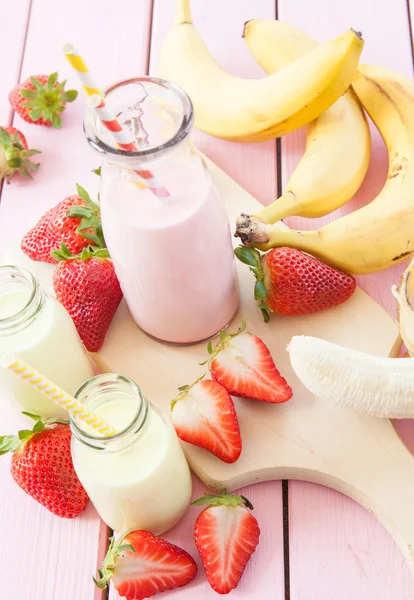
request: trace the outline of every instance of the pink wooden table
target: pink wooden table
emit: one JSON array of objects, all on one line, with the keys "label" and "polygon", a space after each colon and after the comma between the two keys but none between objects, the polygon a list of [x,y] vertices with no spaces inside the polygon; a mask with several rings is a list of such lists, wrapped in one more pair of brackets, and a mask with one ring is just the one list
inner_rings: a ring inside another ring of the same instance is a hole
[{"label": "pink wooden table", "polygon": [[[162,39],[172,21],[173,0],[16,0],[2,6],[0,105],[0,125],[14,124],[22,129],[33,147],[42,150],[42,166],[33,183],[17,182],[3,187],[0,209],[0,252],[26,231],[45,210],[75,191],[75,183],[96,188],[96,177],[89,172],[96,162],[84,139],[81,127],[84,95],[66,112],[63,130],[55,131],[23,123],[9,108],[6,95],[15,83],[29,75],[59,70],[75,88],[79,87],[61,54],[62,43],[72,41],[79,46],[102,86],[128,76],[156,72],[157,55]],[[233,598],[277,600],[409,600],[414,598],[414,581],[395,543],[371,515],[346,497],[322,487],[300,482],[267,482],[242,490],[252,500],[262,531],[261,543]],[[413,64],[409,4],[414,14],[414,0],[293,0],[192,0],[194,20],[216,58],[229,70],[241,76],[261,76],[241,38],[243,23],[250,18],[279,18],[301,27],[321,42],[351,27],[363,32],[366,43],[362,61],[392,67],[412,78]],[[1,515],[0,584],[6,600],[91,600],[96,597],[91,578],[107,533],[92,506],[75,521],[57,519],[30,499],[12,483],[7,458],[0,459]],[[230,143],[196,132],[194,137],[198,147],[263,203],[268,203],[279,194],[303,151],[303,137],[300,131],[281,140],[254,145]],[[340,212],[344,213],[371,200],[386,178],[387,154],[375,131],[373,157],[368,178],[357,197]],[[403,264],[384,273],[360,278],[360,286],[395,315],[395,305],[390,292],[391,284],[397,283]],[[195,582],[184,590],[164,595],[179,600],[207,600],[215,597],[201,570]],[[191,508],[183,522],[167,535],[196,556],[191,531],[197,509]],[[11,433],[25,418],[2,410],[1,433]],[[404,423],[398,424],[407,443],[414,449],[414,426]],[[303,219],[290,219],[291,226],[309,227]],[[202,493],[202,484],[195,482],[195,495]]]}]

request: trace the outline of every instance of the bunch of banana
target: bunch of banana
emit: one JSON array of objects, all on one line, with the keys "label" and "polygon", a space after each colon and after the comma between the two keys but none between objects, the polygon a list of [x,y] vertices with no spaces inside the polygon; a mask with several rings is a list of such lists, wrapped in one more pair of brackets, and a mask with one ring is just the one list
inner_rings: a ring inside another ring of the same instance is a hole
[{"label": "bunch of banana", "polygon": [[[276,201],[254,215],[265,223],[274,223],[286,217],[293,215],[312,218],[323,216],[335,210],[352,198],[360,186],[366,174],[370,158],[370,134],[365,114],[353,90],[349,89],[341,98],[311,123],[306,134],[306,151],[287,184],[285,193]],[[276,72],[305,55],[319,44],[298,28],[278,20],[251,20],[246,23],[243,35],[252,54],[258,64],[269,74]]]},{"label": "bunch of banana", "polygon": [[298,377],[308,390],[320,398],[335,405],[368,415],[386,418],[414,418],[414,358],[383,358],[340,346],[321,339],[308,336],[294,336],[288,347],[292,367]]},{"label": "bunch of banana", "polygon": [[346,91],[356,74],[359,59],[363,46],[363,41],[357,32],[350,30],[332,41],[320,45],[298,60],[287,66],[280,71],[262,79],[244,79],[233,76],[217,65],[191,21],[189,0],[176,0],[176,11],[174,24],[162,46],[159,69],[160,76],[170,80],[181,86],[188,94],[194,105],[196,126],[209,133],[226,139],[242,141],[259,141],[276,138],[311,122],[332,105]]},{"label": "bunch of banana", "polygon": [[353,87],[364,107],[382,135],[389,153],[389,168],[386,184],[378,196],[369,204],[314,231],[281,230],[277,225],[268,225],[248,215],[242,215],[238,218],[236,235],[247,245],[252,245],[264,250],[277,246],[291,246],[307,252],[340,269],[356,274],[365,274],[382,270],[404,260],[414,249],[414,82],[395,71],[381,67],[360,65]]}]

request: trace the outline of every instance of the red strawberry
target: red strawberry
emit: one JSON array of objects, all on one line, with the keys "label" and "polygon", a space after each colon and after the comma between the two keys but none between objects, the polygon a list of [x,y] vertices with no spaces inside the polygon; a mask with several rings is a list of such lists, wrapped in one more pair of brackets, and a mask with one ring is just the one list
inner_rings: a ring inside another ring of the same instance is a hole
[{"label": "red strawberry", "polygon": [[99,207],[90,198],[87,192],[82,187],[77,185],[78,195],[69,196],[45,213],[38,222],[23,238],[21,245],[21,250],[33,260],[54,263],[58,262],[50,253],[60,248],[62,242],[72,254],[78,254],[91,243],[99,246],[103,246],[103,239]]},{"label": "red strawberry", "polygon": [[61,260],[53,275],[53,286],[57,298],[66,309],[70,315],[87,350],[93,352],[98,351],[103,344],[108,329],[119,304],[123,296],[112,262],[106,249],[99,249],[94,252],[92,247],[83,250],[81,256],[71,256],[64,244],[62,244],[62,249],[53,253],[55,258]]},{"label": "red strawberry", "polygon": [[237,416],[232,398],[224,387],[214,381],[198,379],[193,385],[180,387],[181,394],[171,402],[172,421],[178,436],[184,441],[197,445],[209,451],[225,462],[234,463],[241,454],[242,444]]},{"label": "red strawberry", "polygon": [[352,296],[356,287],[356,279],[351,275],[340,271],[297,249],[286,247],[280,247],[270,250],[267,254],[261,255],[257,249],[242,246],[234,250],[237,258],[250,266],[250,270],[254,273],[257,279],[254,294],[262,311],[265,322],[269,320],[268,310],[272,311],[280,315],[301,315],[317,312],[341,304]]},{"label": "red strawberry", "polygon": [[99,580],[94,579],[95,584],[101,589],[105,589],[111,579],[119,595],[130,600],[142,600],[160,592],[187,585],[195,576],[197,572],[197,567],[195,562],[189,554],[180,548],[148,532],[139,530],[130,530],[117,541],[111,537],[111,542],[102,567],[99,571]]},{"label": "red strawberry", "polygon": [[244,325],[234,334],[229,334],[224,331],[220,331],[220,340],[214,349],[209,342],[208,349],[210,356],[208,362],[212,378],[226,388],[230,394],[255,400],[272,403],[280,403],[285,402],[291,398],[293,393],[289,385],[276,368],[268,348],[260,338],[247,332]]},{"label": "red strawberry", "polygon": [[59,84],[57,72],[50,75],[39,75],[30,77],[21,84],[17,85],[9,94],[9,101],[13,109],[18,113],[21,118],[30,123],[52,126],[59,129],[62,125],[61,115],[65,109],[68,102],[72,102],[76,99],[78,92],[74,90],[64,91],[66,80]]},{"label": "red strawberry", "polygon": [[255,550],[259,541],[260,531],[257,521],[249,511],[254,508],[244,496],[228,495],[224,491],[218,496],[206,494],[191,504],[196,505],[209,505],[199,515],[195,524],[194,533],[196,546],[201,557],[210,586],[219,594],[227,594],[238,585],[247,563]]},{"label": "red strawberry", "polygon": [[88,505],[89,499],[76,475],[71,458],[71,433],[69,425],[62,420],[49,418],[44,420],[39,416],[24,412],[24,414],[36,420],[33,430],[20,430],[18,436],[0,436],[0,454],[4,454],[10,451],[14,453],[11,459],[11,474],[17,485],[48,510],[59,517],[74,518],[84,511]]},{"label": "red strawberry", "polygon": [[39,168],[39,163],[31,163],[30,157],[40,153],[38,150],[29,150],[25,136],[20,131],[13,127],[0,127],[0,183],[5,178],[8,183],[17,172],[25,178],[33,178],[28,170],[35,170]]}]

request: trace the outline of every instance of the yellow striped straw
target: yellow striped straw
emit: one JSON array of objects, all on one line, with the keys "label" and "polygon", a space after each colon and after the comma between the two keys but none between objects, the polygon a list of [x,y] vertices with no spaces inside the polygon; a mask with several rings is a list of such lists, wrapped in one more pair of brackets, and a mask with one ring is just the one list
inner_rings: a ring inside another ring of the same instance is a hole
[{"label": "yellow striped straw", "polygon": [[36,390],[62,408],[68,411],[72,417],[76,416],[80,420],[94,429],[98,432],[106,436],[114,435],[116,432],[114,428],[88,409],[75,398],[65,392],[15,355],[11,354],[6,354],[1,357],[0,363],[2,367],[11,371]]},{"label": "yellow striped straw", "polygon": [[63,46],[63,51],[68,62],[77,73],[79,78],[86,93],[89,96],[96,94],[100,95],[102,97],[103,95],[93,79],[84,61],[73,44],[68,43]]}]

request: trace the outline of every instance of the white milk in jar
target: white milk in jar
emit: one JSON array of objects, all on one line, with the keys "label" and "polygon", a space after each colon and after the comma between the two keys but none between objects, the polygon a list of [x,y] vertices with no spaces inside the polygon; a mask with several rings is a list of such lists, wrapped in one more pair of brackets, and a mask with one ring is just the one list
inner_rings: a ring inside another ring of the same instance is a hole
[{"label": "white milk in jar", "polygon": [[[27,270],[14,266],[0,266],[0,354],[13,353],[20,357],[54,383],[73,395],[79,387],[94,374],[93,367],[70,316],[58,301],[44,293],[37,279]],[[14,397],[22,409],[46,417],[50,416],[66,418],[68,413],[43,396],[14,374],[0,368],[0,388],[10,392],[6,396]]]},{"label": "white milk in jar", "polygon": [[115,428],[118,434],[108,437],[104,437],[76,418],[71,418],[72,437],[72,458],[77,475],[100,516],[109,527],[119,532],[132,528],[143,529],[159,535],[174,526],[181,518],[189,505],[192,488],[190,472],[183,451],[171,422],[155,406],[151,405],[136,384],[127,378],[116,374],[103,374],[95,377],[85,384],[76,394],[77,399]]}]

